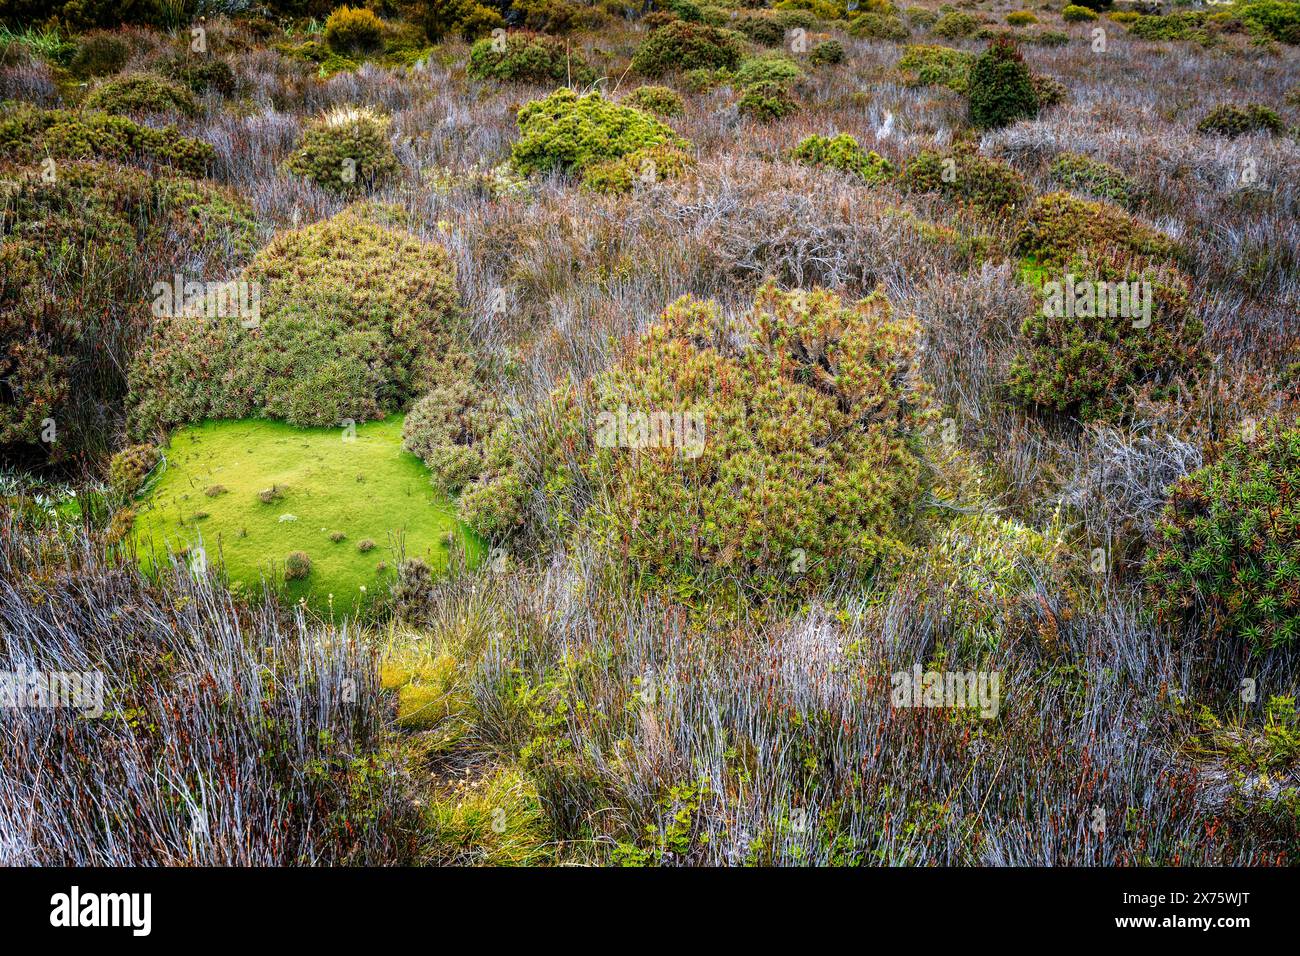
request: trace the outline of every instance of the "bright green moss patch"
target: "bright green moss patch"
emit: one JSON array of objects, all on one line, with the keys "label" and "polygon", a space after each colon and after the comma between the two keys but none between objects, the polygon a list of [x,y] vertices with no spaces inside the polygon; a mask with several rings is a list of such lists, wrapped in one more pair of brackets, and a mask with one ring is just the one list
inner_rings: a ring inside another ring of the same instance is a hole
[{"label": "bright green moss patch", "polygon": [[[406,557],[421,557],[435,572],[446,568],[450,542],[461,541],[473,561],[481,555],[483,545],[455,519],[455,503],[432,488],[426,466],[401,446],[402,415],[358,426],[351,441],[340,428],[301,429],[273,421],[211,421],[175,432],[166,450],[166,468],[134,508],[137,515],[132,532],[144,564],[149,565],[164,547],[175,552],[202,547],[209,565],[221,563],[233,585],[255,592],[263,579],[283,582],[285,560],[299,550],[311,560],[306,577],[283,584],[285,601],[304,600],[317,611],[328,612],[331,593],[336,614],[370,608],[387,596],[402,546]],[[368,539],[376,544],[366,551],[356,545]],[[217,485],[226,490],[215,496],[204,493]]]}]

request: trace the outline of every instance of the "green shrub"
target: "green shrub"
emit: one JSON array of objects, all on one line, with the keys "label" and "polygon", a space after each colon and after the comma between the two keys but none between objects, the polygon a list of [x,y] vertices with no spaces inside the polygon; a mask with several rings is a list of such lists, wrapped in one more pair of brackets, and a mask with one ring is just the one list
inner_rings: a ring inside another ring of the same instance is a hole
[{"label": "green shrub", "polygon": [[1086,192],[1095,197],[1128,209],[1137,203],[1139,195],[1139,186],[1116,167],[1084,155],[1070,152],[1061,152],[1055,159],[1050,169],[1051,178],[1067,189]]},{"label": "green shrub", "polygon": [[188,116],[198,115],[198,106],[193,95],[189,90],[169,80],[147,73],[138,73],[115,78],[95,88],[85,100],[86,109],[125,115],[175,112]]},{"label": "green shrub", "polygon": [[796,146],[791,157],[794,161],[813,166],[825,166],[854,174],[871,184],[882,182],[891,177],[894,171],[892,165],[874,151],[865,151],[851,135],[844,134],[828,137],[815,134],[807,137]]},{"label": "green shrub", "polygon": [[1064,84],[1052,77],[1042,74],[1031,74],[1031,83],[1039,111],[1064,102],[1068,94]]},{"label": "green shrub", "polygon": [[[549,490],[589,485],[591,505],[580,518],[596,532],[594,538],[650,586],[665,589],[688,602],[727,595],[762,598],[811,593],[840,571],[860,575],[902,548],[926,482],[918,442],[921,404],[912,372],[917,342],[914,322],[898,318],[881,294],[850,305],[826,290],[782,292],[769,282],[760,289],[750,314],[728,323],[717,304],[686,297],[669,306],[634,348],[577,392],[564,387],[553,396],[554,430],[575,456],[550,462],[545,485]],[[681,415],[681,425],[650,436],[635,423],[639,412]]]},{"label": "green shrub", "polygon": [[634,90],[623,100],[626,104],[643,111],[669,117],[683,115],[685,106],[682,97],[672,89],[663,86],[645,85]]},{"label": "green shrub", "polygon": [[[89,460],[107,456],[121,422],[113,411],[121,408],[126,389],[124,370],[149,327],[148,308],[141,309],[156,281],[199,260],[220,271],[252,252],[257,234],[251,213],[226,189],[165,174],[99,163],[61,162],[52,182],[38,170],[14,169],[5,194],[0,241],[0,421],[0,445],[7,455],[19,448],[56,461],[79,457]],[[52,443],[44,433],[47,418],[58,426]]]},{"label": "green shrub", "polygon": [[746,86],[738,103],[739,113],[760,122],[772,122],[792,115],[799,110],[799,104],[794,100],[785,84],[773,81],[762,81]]},{"label": "green shrub", "polygon": [[734,72],[731,78],[733,85],[743,88],[759,83],[772,83],[787,87],[804,75],[802,69],[794,59],[783,53],[769,52],[758,56],[745,58]]},{"label": "green shrub", "polygon": [[286,557],[284,564],[284,577],[286,581],[296,581],[305,579],[311,573],[312,565],[310,557],[302,550],[290,552]]},{"label": "green shrub", "polygon": [[968,52],[936,45],[908,45],[898,63],[898,67],[911,85],[939,85],[964,94],[967,90],[970,73],[977,56]]},{"label": "green shrub", "polygon": [[1019,10],[1008,14],[1005,21],[1012,26],[1024,26],[1037,23],[1038,19],[1032,12],[1025,10]]},{"label": "green shrub", "polygon": [[1065,22],[1070,23],[1093,21],[1098,19],[1098,14],[1087,7],[1071,4],[1064,7],[1062,11],[1062,17]]},{"label": "green shrub", "polygon": [[260,286],[260,309],[254,330],[245,326],[246,317],[205,315],[191,310],[161,318],[131,368],[129,406],[132,433],[142,435],[208,419],[268,417],[299,426],[322,426],[382,418],[428,390],[440,375],[457,374],[460,360],[454,269],[447,253],[439,246],[374,221],[383,211],[355,206],[328,220],[278,236],[253,259],[240,278]]},{"label": "green shrub", "polygon": [[572,52],[562,40],[535,33],[513,32],[505,37],[504,48],[498,40],[485,38],[474,43],[470,53],[468,73],[472,78],[531,83],[553,83],[585,85],[595,80],[595,73],[576,52]]},{"label": "green shrub", "polygon": [[905,164],[900,177],[900,184],[905,191],[919,193],[939,193],[949,200],[972,207],[985,214],[1000,214],[1017,209],[1027,201],[1030,191],[1022,176],[1015,169],[1000,161],[982,155],[971,145],[963,143],[955,145],[950,155],[946,156],[932,151],[923,151]]},{"label": "green shrub", "polygon": [[431,472],[433,485],[446,494],[458,494],[465,485],[479,478],[482,474],[489,441],[503,420],[499,405],[488,397],[470,376],[443,379],[416,402],[404,420],[402,434],[403,447],[422,459]]},{"label": "green shrub", "polygon": [[457,32],[467,40],[475,40],[496,29],[505,27],[505,21],[494,5],[484,5],[471,0],[424,0],[421,10],[420,22],[429,41],[436,43]]},{"label": "green shrub", "polygon": [[1081,251],[1091,258],[1103,257],[1112,253],[1158,262],[1167,262],[1175,258],[1178,246],[1168,237],[1140,223],[1120,209],[1106,203],[1088,201],[1063,192],[1056,192],[1036,198],[1026,212],[1015,241],[1015,251],[1041,265],[1064,266]]},{"label": "green shrub", "polygon": [[815,45],[809,53],[809,61],[815,65],[833,65],[841,63],[845,60],[846,54],[843,46],[838,40],[826,40]]},{"label": "green shrub", "polygon": [[1043,30],[1028,35],[1025,39],[1032,44],[1054,48],[1066,46],[1070,41],[1070,35],[1061,31]]},{"label": "green shrub", "polygon": [[647,147],[664,146],[685,148],[689,145],[669,127],[645,112],[607,100],[597,91],[581,97],[570,89],[561,89],[547,97],[530,102],[520,109],[518,119],[521,136],[512,149],[512,164],[521,175],[556,170],[579,176],[598,163],[621,159]]},{"label": "green shrub", "polygon": [[849,31],[852,36],[865,39],[900,41],[906,40],[912,35],[906,24],[897,16],[874,13],[866,13],[856,18],[851,22]]},{"label": "green shrub", "polygon": [[147,476],[156,466],[161,458],[158,448],[151,444],[134,444],[123,449],[113,456],[110,462],[109,481],[114,492],[123,500],[134,498],[142,487]]},{"label": "green shrub", "polygon": [[979,129],[999,128],[1036,115],[1039,106],[1032,76],[1013,42],[1002,38],[994,40],[973,65],[969,79],[968,94],[969,113],[972,123]]},{"label": "green shrub", "polygon": [[765,13],[746,13],[737,18],[734,25],[737,30],[752,42],[766,47],[778,47],[784,43],[786,27],[774,17]]},{"label": "green shrub", "polygon": [[153,128],[138,123],[126,117],[96,112],[80,113],[64,110],[40,110],[26,105],[10,111],[0,122],[0,156],[21,163],[37,163],[47,157],[59,160],[102,159],[116,162],[170,165],[190,174],[203,175],[215,157],[215,150],[207,143],[184,136],[172,127]]},{"label": "green shrub", "polygon": [[1222,104],[1215,107],[1198,123],[1196,128],[1198,132],[1226,136],[1232,138],[1250,133],[1263,131],[1272,134],[1279,134],[1285,131],[1285,124],[1274,110],[1257,104],[1249,104],[1245,106]]},{"label": "green shrub", "polygon": [[374,50],[382,44],[383,24],[373,11],[364,7],[352,8],[345,5],[337,8],[327,18],[325,24],[325,41],[333,49],[344,54]]},{"label": "green shrub", "polygon": [[1174,12],[1162,15],[1142,15],[1130,22],[1126,28],[1130,34],[1144,40],[1155,41],[1186,40],[1201,39],[1207,36],[1204,29],[1206,14],[1200,11]]},{"label": "green shrub", "polygon": [[606,160],[587,167],[583,174],[583,185],[597,192],[614,194],[630,192],[637,184],[650,185],[669,179],[678,178],[685,170],[694,165],[694,159],[677,147],[667,144],[644,147],[617,159]]},{"label": "green shrub", "polygon": [[166,61],[163,66],[164,72],[171,78],[181,83],[194,94],[201,95],[213,92],[227,97],[233,95],[236,85],[234,73],[229,64],[223,60],[214,57],[198,58],[179,56]]},{"label": "green shrub", "polygon": [[1300,44],[1300,4],[1281,0],[1249,0],[1235,4],[1232,11],[1246,24],[1255,35],[1290,44]]},{"label": "green shrub", "polygon": [[1256,650],[1293,647],[1300,632],[1300,523],[1295,496],[1300,484],[1300,429],[1269,423],[1252,436],[1238,436],[1228,442],[1219,460],[1175,482],[1155,529],[1143,572],[1158,615],[1168,619],[1203,619],[1214,633],[1243,638]]},{"label": "green shrub", "polygon": [[125,39],[116,34],[108,32],[94,32],[82,37],[68,67],[70,73],[78,78],[85,79],[109,75],[119,72],[126,64],[132,54],[132,47]]},{"label": "green shrub", "polygon": [[736,33],[706,25],[676,21],[655,29],[637,49],[631,63],[632,71],[644,76],[661,76],[667,73],[695,69],[735,69],[743,54],[742,44]]},{"label": "green shrub", "polygon": [[914,6],[908,8],[904,11],[908,21],[917,26],[926,29],[932,27],[937,21],[939,17],[938,13],[927,8]]},{"label": "green shrub", "polygon": [[953,10],[942,14],[931,29],[935,35],[949,39],[959,39],[973,36],[982,26],[982,22],[977,16],[961,11]]},{"label": "green shrub", "polygon": [[298,146],[284,164],[289,172],[310,180],[325,189],[343,195],[354,195],[371,191],[395,177],[401,169],[388,138],[389,119],[366,108],[336,108],[310,125],[304,132]]},{"label": "green shrub", "polygon": [[[1115,416],[1126,408],[1132,389],[1147,388],[1155,399],[1165,398],[1164,388],[1178,376],[1200,368],[1205,358],[1200,346],[1202,325],[1189,314],[1188,282],[1174,270],[1150,268],[1135,272],[1120,260],[1101,259],[1091,262],[1077,258],[1059,274],[1042,273],[1058,287],[1055,299],[1045,298],[1043,307],[1023,323],[1024,348],[1013,358],[1008,383],[1011,395],[1026,405],[1040,407],[1086,421]],[[1150,295],[1148,314],[1134,303],[1142,298],[1143,282]],[[1125,307],[1121,292],[1129,297]]]}]

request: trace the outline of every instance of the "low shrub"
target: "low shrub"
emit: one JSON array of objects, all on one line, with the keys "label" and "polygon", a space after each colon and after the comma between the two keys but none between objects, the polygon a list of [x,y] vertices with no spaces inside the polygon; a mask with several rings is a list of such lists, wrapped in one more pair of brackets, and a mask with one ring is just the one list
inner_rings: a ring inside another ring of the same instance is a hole
[{"label": "low shrub", "polygon": [[1012,26],[1024,26],[1037,23],[1038,19],[1032,12],[1025,10],[1014,11],[1007,15],[1006,22]]},{"label": "low shrub", "polygon": [[175,112],[187,116],[198,115],[198,106],[193,95],[188,89],[162,77],[147,73],[136,73],[116,78],[102,84],[91,91],[85,102],[85,108],[116,114],[128,115]]},{"label": "low shrub", "polygon": [[838,40],[826,40],[815,45],[809,53],[809,62],[818,66],[839,64],[845,60],[846,54],[843,46]]},{"label": "low shrub", "polygon": [[445,494],[458,494],[464,486],[482,476],[488,445],[503,418],[500,408],[468,374],[462,377],[444,379],[416,402],[404,420],[402,432],[403,447],[422,459],[431,472],[431,483]]},{"label": "low shrub", "polygon": [[741,14],[733,24],[735,29],[751,41],[762,46],[779,47],[784,43],[786,27],[773,16],[763,13],[756,12]]},{"label": "low shrub", "polygon": [[976,34],[982,27],[982,22],[977,16],[963,11],[951,10],[942,14],[931,29],[935,35],[949,39],[957,39],[970,37]]},{"label": "low shrub", "polygon": [[1244,22],[1254,35],[1293,45],[1300,44],[1300,4],[1278,0],[1247,0],[1234,4],[1232,12]]},{"label": "low shrub", "polygon": [[1142,15],[1131,21],[1126,28],[1129,34],[1148,41],[1193,40],[1206,38],[1205,24],[1206,14],[1201,11],[1183,11],[1159,15]]},{"label": "low shrub", "polygon": [[1070,35],[1061,31],[1047,30],[1042,30],[1029,34],[1026,38],[1027,42],[1037,45],[1053,48],[1064,47],[1070,42]]},{"label": "low shrub", "polygon": [[312,569],[312,561],[305,551],[298,550],[289,553],[286,557],[284,563],[284,577],[286,581],[295,581],[302,580],[308,577]]},{"label": "low shrub", "polygon": [[1055,158],[1050,169],[1050,177],[1066,189],[1082,191],[1123,208],[1130,208],[1137,203],[1140,191],[1137,183],[1114,166],[1081,154],[1070,152],[1062,152]]},{"label": "low shrub", "polygon": [[1074,4],[1070,4],[1065,6],[1062,11],[1062,17],[1065,22],[1069,23],[1073,23],[1094,21],[1098,19],[1097,13],[1087,7]]},{"label": "low shrub", "polygon": [[1020,173],[1001,161],[982,155],[971,145],[963,143],[955,146],[951,155],[946,156],[930,151],[923,151],[905,164],[900,177],[900,184],[905,191],[919,193],[939,193],[951,201],[966,205],[986,214],[999,214],[1017,209],[1028,200],[1031,191]]},{"label": "low shrub", "polygon": [[[1045,273],[1060,289],[1021,327],[1025,345],[1013,360],[1007,382],[1011,395],[1023,403],[1088,421],[1122,415],[1132,400],[1132,390],[1142,388],[1156,401],[1166,397],[1165,388],[1178,377],[1194,372],[1204,365],[1201,323],[1189,314],[1189,282],[1174,270],[1151,268],[1135,271],[1123,263],[1100,258],[1094,261],[1074,260],[1059,275]],[[1149,313],[1139,309],[1144,287],[1149,293]]]},{"label": "low shrub", "polygon": [[790,93],[787,85],[774,81],[762,81],[746,86],[738,103],[739,114],[764,123],[779,120],[798,112],[799,106]]},{"label": "low shrub", "polygon": [[791,157],[794,161],[813,166],[825,166],[856,175],[868,183],[875,184],[885,181],[893,175],[893,165],[873,151],[864,150],[853,136],[842,134],[831,137],[814,134],[803,139],[793,151]]},{"label": "low shrub", "polygon": [[1056,192],[1036,198],[1027,210],[1015,240],[1014,248],[1021,255],[1043,265],[1064,265],[1080,252],[1091,258],[1117,253],[1121,255],[1159,262],[1173,260],[1177,251],[1177,245],[1166,236],[1140,223],[1120,209],[1107,203],[1087,201],[1063,192]]},{"label": "low shrub", "polygon": [[383,23],[372,10],[362,7],[353,8],[345,5],[337,8],[326,19],[324,32],[326,43],[334,50],[346,54],[376,50],[382,43],[383,33]]},{"label": "low shrub", "polygon": [[[591,505],[577,518],[591,527],[598,542],[648,585],[664,587],[686,602],[740,593],[741,600],[809,593],[839,573],[862,575],[902,548],[927,481],[918,442],[925,404],[913,373],[917,330],[913,321],[898,317],[881,293],[852,304],[825,290],[782,292],[769,282],[759,290],[751,312],[728,323],[717,303],[681,298],[610,368],[576,390],[565,385],[553,396],[551,433],[557,446],[573,449],[573,455],[550,460],[543,486],[551,490],[589,487]],[[655,430],[651,412],[679,416],[679,426]],[[561,492],[560,511],[575,503]]]},{"label": "low shrub", "polygon": [[161,458],[158,448],[151,443],[130,445],[113,456],[110,462],[109,481],[114,493],[124,500],[134,498],[142,487],[147,476],[157,465]]},{"label": "low shrub", "polygon": [[645,112],[607,100],[598,91],[581,96],[569,89],[561,89],[547,97],[527,103],[518,113],[520,137],[512,149],[512,164],[521,175],[557,170],[580,176],[590,167],[608,161],[621,159],[647,147],[670,146],[685,149],[688,144],[669,127]]},{"label": "low shrub", "polygon": [[851,21],[849,31],[852,36],[863,39],[898,41],[906,41],[912,33],[902,19],[896,16],[874,13],[866,13]]},{"label": "low shrub", "polygon": [[122,37],[112,32],[92,32],[81,38],[76,51],[68,65],[69,73],[81,79],[88,79],[117,73],[124,67],[132,54],[132,46]]},{"label": "low shrub", "polygon": [[743,54],[742,42],[737,33],[707,25],[677,21],[655,29],[636,50],[631,63],[632,72],[647,76],[661,76],[667,73],[695,69],[735,69]]},{"label": "low shrub", "polygon": [[992,129],[999,128],[1036,115],[1039,105],[1031,73],[1013,42],[1002,38],[994,40],[972,66],[968,87],[968,102],[971,121],[979,129]]},{"label": "low shrub", "polygon": [[1272,134],[1279,134],[1285,131],[1285,124],[1275,111],[1265,106],[1254,104],[1242,106],[1227,104],[1222,104],[1215,107],[1199,121],[1196,128],[1198,132],[1226,136],[1230,138],[1256,132],[1266,132]]},{"label": "low shrub", "polygon": [[623,102],[640,110],[668,117],[681,116],[684,112],[684,102],[680,94],[665,86],[644,85],[630,92]]},{"label": "low shrub", "polygon": [[440,375],[453,374],[460,361],[453,264],[444,248],[374,221],[372,210],[355,206],[326,221],[277,236],[242,272],[242,281],[260,283],[260,314],[254,335],[238,316],[209,316],[188,311],[161,320],[131,368],[129,406],[133,433],[145,434],[207,419],[267,417],[299,426],[330,425],[381,418],[428,390]]},{"label": "low shrub", "polygon": [[641,148],[621,158],[599,162],[587,167],[583,174],[583,185],[597,192],[614,194],[630,192],[637,185],[652,185],[665,180],[678,178],[695,163],[694,159],[677,147],[670,145],[657,145]]},{"label": "low shrub", "polygon": [[1156,526],[1143,570],[1156,613],[1169,620],[1203,620],[1214,634],[1244,639],[1256,650],[1293,647],[1300,636],[1300,523],[1297,519],[1296,493],[1300,486],[1300,428],[1271,422],[1248,438],[1242,434],[1230,439],[1218,460],[1176,482]]},{"label": "low shrub", "polygon": [[402,170],[388,139],[389,118],[365,108],[337,108],[308,126],[296,148],[284,164],[289,172],[310,180],[325,189],[342,195],[354,195],[371,191],[395,177]]},{"label": "low shrub", "polygon": [[939,14],[931,9],[915,6],[906,8],[904,12],[908,21],[917,26],[926,29],[932,27],[938,20]]},{"label": "low shrub", "polygon": [[64,110],[44,110],[23,106],[11,110],[0,122],[0,156],[21,163],[36,163],[47,157],[59,160],[97,159],[146,165],[168,165],[192,175],[204,175],[215,157],[215,150],[207,143],[184,136],[172,127],[154,128],[140,124],[126,117],[97,112],[81,113]]},{"label": "low shrub", "polygon": [[964,94],[968,87],[970,72],[977,57],[973,53],[936,45],[908,45],[898,63],[898,67],[911,85],[936,85],[945,87]]},{"label": "low shrub", "polygon": [[766,53],[761,55],[744,59],[732,75],[731,82],[736,86],[742,88],[761,83],[772,83],[784,86],[788,86],[803,76],[803,70],[795,60],[783,53]]},{"label": "low shrub", "polygon": [[181,56],[165,61],[162,68],[166,75],[182,84],[196,95],[214,93],[228,97],[234,94],[236,87],[234,72],[227,62],[215,57],[197,58]]},{"label": "low shrub", "polygon": [[485,38],[477,41],[471,48],[467,74],[476,79],[534,83],[588,84],[595,80],[595,73],[576,52],[570,50],[564,41],[540,34],[512,32],[505,39],[504,45],[493,39]]}]

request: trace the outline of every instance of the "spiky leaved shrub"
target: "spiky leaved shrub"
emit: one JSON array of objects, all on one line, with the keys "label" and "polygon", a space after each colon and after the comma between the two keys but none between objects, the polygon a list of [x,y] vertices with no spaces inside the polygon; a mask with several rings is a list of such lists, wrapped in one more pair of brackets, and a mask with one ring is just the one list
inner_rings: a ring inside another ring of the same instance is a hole
[{"label": "spiky leaved shrub", "polygon": [[109,476],[111,486],[114,492],[124,500],[134,497],[140,489],[149,473],[158,463],[161,457],[158,449],[154,444],[143,443],[128,446],[114,455],[110,463]]},{"label": "spiky leaved shrub", "polygon": [[[257,231],[251,213],[233,194],[212,184],[99,163],[63,162],[52,182],[38,170],[16,171],[0,215],[0,381],[0,445],[11,460],[33,455],[54,459],[105,455],[120,427],[126,368],[149,327],[149,307],[153,284],[202,263],[217,274],[253,252]],[[58,431],[48,434],[45,421],[53,420]]]},{"label": "spiky leaved shrub", "polygon": [[1203,619],[1215,633],[1244,638],[1256,650],[1295,646],[1300,630],[1300,427],[1271,422],[1251,436],[1239,435],[1230,440],[1218,460],[1173,484],[1169,501],[1156,524],[1144,571],[1157,613],[1168,619]]},{"label": "spiky leaved shrub", "polygon": [[1242,106],[1227,104],[1222,104],[1215,107],[1199,121],[1196,128],[1198,132],[1216,134],[1232,138],[1254,132],[1281,133],[1285,130],[1285,124],[1275,111],[1265,106],[1254,104]]},{"label": "spiky leaved shrub", "polygon": [[809,61],[815,65],[834,65],[844,62],[846,55],[843,45],[838,40],[826,40],[815,45],[809,53]]},{"label": "spiky leaved shrub", "polygon": [[432,483],[446,494],[458,494],[464,486],[482,476],[488,447],[495,433],[504,424],[500,405],[467,373],[442,377],[429,392],[416,401],[403,422],[403,446],[422,459],[430,470]]},{"label": "spiky leaved shrub", "polygon": [[971,144],[959,143],[948,156],[925,150],[904,164],[899,183],[906,191],[921,193],[936,192],[957,203],[970,206],[986,214],[996,214],[1016,209],[1026,202],[1030,194],[1028,186],[1019,172],[1005,163],[981,154]]},{"label": "spiky leaved shrub", "polygon": [[851,20],[849,31],[852,36],[865,39],[900,41],[908,40],[912,32],[899,16],[877,13],[866,13]]},{"label": "spiky leaved shrub", "polygon": [[296,550],[288,554],[285,559],[283,573],[286,581],[292,581],[303,580],[311,574],[312,564],[310,557],[304,551]]},{"label": "spiky leaved shrub", "polygon": [[779,47],[784,43],[786,27],[774,17],[764,12],[754,12],[741,14],[734,22],[733,27],[754,43],[769,47]]},{"label": "spiky leaved shrub", "polygon": [[624,100],[626,104],[647,112],[669,117],[682,115],[684,111],[684,102],[680,94],[666,86],[644,85],[632,91]]},{"label": "spiky leaved shrub", "polygon": [[898,63],[898,68],[911,85],[938,85],[963,93],[967,90],[970,72],[977,57],[972,53],[943,46],[918,44],[907,46]]},{"label": "spiky leaved shrub", "polygon": [[1085,6],[1070,4],[1064,7],[1062,11],[1062,17],[1065,22],[1070,23],[1093,21],[1098,19],[1097,13]]},{"label": "spiky leaved shrub", "polygon": [[735,69],[743,54],[742,41],[736,33],[702,24],[674,21],[654,30],[638,48],[633,57],[631,67],[634,72],[647,76],[659,76],[672,72],[694,69]]},{"label": "spiky leaved shrub", "polygon": [[97,32],[87,34],[81,38],[76,52],[69,63],[68,69],[74,76],[84,79],[116,73],[124,67],[132,54],[131,45],[122,37],[114,32]]},{"label": "spiky leaved shrub", "polygon": [[1015,241],[1015,250],[1021,255],[1043,265],[1064,265],[1080,251],[1090,255],[1099,255],[1109,250],[1146,260],[1167,261],[1175,257],[1178,247],[1170,238],[1139,222],[1122,210],[1107,203],[1087,201],[1063,191],[1036,197],[1026,212]]},{"label": "spiky leaved shrub", "polygon": [[743,115],[761,122],[772,122],[794,114],[799,111],[799,103],[792,97],[786,84],[773,81],[763,81],[746,86],[738,103],[738,110]]},{"label": "spiky leaved shrub", "polygon": [[864,150],[852,135],[841,134],[831,137],[814,134],[802,140],[792,152],[791,157],[794,161],[813,166],[826,166],[856,175],[868,183],[875,184],[890,178],[894,172],[892,164],[874,151]]},{"label": "spiky leaved shrub", "polygon": [[226,61],[212,56],[202,58],[180,55],[164,61],[162,68],[166,75],[182,84],[197,96],[215,92],[222,96],[231,96],[236,90],[236,80],[233,70]]},{"label": "spiky leaved shrub", "polygon": [[629,192],[639,184],[645,186],[680,177],[687,169],[695,165],[694,159],[677,147],[665,144],[641,148],[623,157],[593,164],[585,169],[583,175],[583,185],[597,192],[617,194]]},{"label": "spiky leaved shrub", "polygon": [[299,144],[284,164],[287,170],[335,193],[353,195],[368,192],[384,184],[400,172],[401,167],[388,139],[389,118],[365,108],[339,108],[331,111],[308,127],[304,132]]},{"label": "spiky leaved shrub", "polygon": [[1124,208],[1132,207],[1138,201],[1140,190],[1137,183],[1116,167],[1086,155],[1070,152],[1061,152],[1054,160],[1050,169],[1050,176],[1058,183],[1068,189],[1079,190]]},{"label": "spiky leaved shrub", "polygon": [[327,18],[325,24],[325,40],[332,49],[342,53],[362,52],[375,49],[381,45],[383,33],[383,23],[372,10],[362,7],[353,8],[343,5],[334,10]]},{"label": "spiky leaved shrub", "polygon": [[731,81],[736,87],[743,88],[759,83],[775,83],[788,86],[803,76],[804,72],[798,63],[790,56],[779,52],[769,51],[759,55],[745,58],[731,76]]},{"label": "spiky leaved shrub", "polygon": [[931,30],[935,35],[949,39],[958,39],[973,36],[982,26],[980,19],[975,15],[961,11],[951,10],[941,15]]},{"label": "spiky leaved shrub", "polygon": [[192,175],[203,175],[215,157],[215,150],[208,143],[184,136],[172,127],[154,128],[140,124],[126,117],[97,112],[82,113],[65,110],[42,110],[20,105],[0,120],[0,156],[23,163],[36,163],[47,157],[58,160],[101,159],[125,163],[172,166]]},{"label": "spiky leaved shrub", "polygon": [[350,208],[331,219],[277,237],[247,266],[240,279],[261,284],[260,311],[255,329],[246,327],[244,317],[188,311],[161,320],[131,369],[129,408],[132,433],[142,435],[209,418],[271,417],[297,425],[337,425],[345,419],[368,420],[396,411],[431,387],[459,359],[454,267],[444,248],[375,221],[372,209]]},{"label": "spiky leaved shrub", "polygon": [[548,464],[547,489],[589,488],[591,502],[583,517],[601,543],[644,580],[689,600],[729,595],[776,596],[810,592],[839,572],[862,573],[902,547],[926,478],[917,440],[924,413],[913,371],[917,327],[895,313],[881,293],[851,304],[826,290],[782,292],[770,281],[759,290],[752,311],[736,321],[725,320],[718,304],[686,297],[667,307],[658,321],[609,368],[577,390],[562,389],[554,395],[556,444],[573,452]]},{"label": "spiky leaved shrub", "polygon": [[512,150],[512,164],[521,175],[542,171],[557,170],[581,176],[597,164],[622,159],[649,147],[665,146],[683,149],[689,145],[669,127],[645,112],[607,100],[598,91],[581,96],[569,89],[560,89],[547,97],[530,102],[520,109],[518,119],[521,135]]},{"label": "spiky leaved shrub", "polygon": [[473,78],[532,83],[590,84],[595,78],[595,74],[578,53],[570,48],[563,40],[541,34],[512,32],[505,39],[504,45],[494,39],[486,38],[478,40],[471,49],[467,73]]},{"label": "spiky leaved shrub", "polygon": [[198,107],[193,95],[189,90],[165,78],[147,73],[135,73],[113,79],[98,86],[90,93],[85,102],[85,108],[110,113],[127,115],[174,112],[189,116],[197,115]]},{"label": "spiky leaved shrub", "polygon": [[983,129],[998,128],[1035,115],[1039,106],[1031,73],[1013,42],[1005,38],[996,38],[976,61],[971,70],[968,89],[968,102],[971,121],[977,127]]},{"label": "spiky leaved shrub", "polygon": [[[1009,392],[1021,403],[1088,421],[1120,415],[1130,406],[1134,389],[1145,389],[1153,399],[1163,399],[1170,383],[1203,367],[1206,359],[1201,343],[1203,325],[1190,313],[1188,280],[1172,269],[1129,269],[1124,262],[1101,259],[1091,262],[1077,259],[1058,273],[1045,273],[1044,278],[1061,286],[1022,326],[1023,346],[1013,360],[1008,377]],[[1144,286],[1150,293],[1149,315],[1140,309]],[[1128,297],[1127,308],[1120,294]]]}]

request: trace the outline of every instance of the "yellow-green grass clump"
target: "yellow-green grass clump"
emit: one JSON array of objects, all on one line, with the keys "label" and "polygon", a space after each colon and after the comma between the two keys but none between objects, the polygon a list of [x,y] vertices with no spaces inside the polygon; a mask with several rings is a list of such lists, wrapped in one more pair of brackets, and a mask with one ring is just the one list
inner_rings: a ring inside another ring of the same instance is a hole
[{"label": "yellow-green grass clump", "polygon": [[[136,516],[131,532],[143,564],[149,568],[167,552],[181,553],[196,567],[199,548],[206,566],[220,565],[233,586],[256,595],[264,580],[279,585],[284,601],[305,603],[318,612],[343,614],[366,610],[387,597],[400,556],[422,559],[436,574],[445,570],[452,546],[462,547],[472,562],[481,555],[482,543],[455,518],[455,504],[431,485],[425,465],[401,447],[402,417],[398,415],[356,427],[355,434],[340,428],[303,429],[267,421],[212,421],[176,431],[164,451],[166,462],[159,477],[133,506]],[[372,539],[376,546],[363,551],[352,543]],[[286,564],[302,576],[286,581]],[[203,489],[223,487],[220,495],[210,496]],[[274,487],[276,495],[261,494]]]}]

